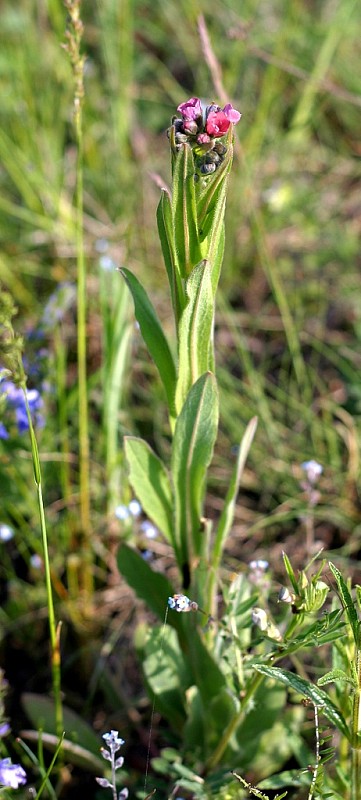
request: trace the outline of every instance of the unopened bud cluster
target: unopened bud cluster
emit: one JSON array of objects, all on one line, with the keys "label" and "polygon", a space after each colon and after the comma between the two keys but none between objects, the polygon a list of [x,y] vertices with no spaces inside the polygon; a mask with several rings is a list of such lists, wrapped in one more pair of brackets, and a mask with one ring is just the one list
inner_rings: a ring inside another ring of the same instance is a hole
[{"label": "unopened bud cluster", "polygon": [[231,125],[239,121],[241,114],[229,103],[222,109],[217,104],[210,104],[204,112],[199,98],[192,98],[179,105],[177,109],[181,114],[183,118],[173,117],[172,126],[168,131],[168,136],[175,151],[179,151],[184,144],[189,144],[192,148],[195,159],[195,165],[201,174],[205,176],[214,173],[223,161],[227,152],[227,148],[225,144],[219,141],[228,131]]}]

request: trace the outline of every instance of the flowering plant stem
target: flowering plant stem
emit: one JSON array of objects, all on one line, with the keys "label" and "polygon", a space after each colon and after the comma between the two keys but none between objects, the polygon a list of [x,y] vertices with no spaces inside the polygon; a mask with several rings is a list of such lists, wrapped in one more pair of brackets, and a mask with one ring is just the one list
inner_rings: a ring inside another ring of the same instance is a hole
[{"label": "flowering plant stem", "polygon": [[[183,119],[175,118],[168,132],[172,161],[172,192],[163,189],[157,212],[158,229],[168,278],[176,333],[177,352],[175,357],[155,311],[145,291],[129,270],[121,269],[133,297],[136,317],[143,337],[156,364],[166,393],[172,438],[171,470],[166,468],[145,442],[127,436],[125,447],[132,485],[145,511],[162,531],[173,547],[184,589],[190,587],[194,598],[202,604],[206,596],[212,531],[212,523],[203,517],[208,467],[212,457],[218,429],[218,390],[214,372],[214,323],[216,294],[224,251],[224,220],[228,174],[231,168],[233,155],[233,125],[241,116],[229,103],[222,109],[213,103],[203,112],[199,98],[192,98],[178,107]],[[212,566],[214,575],[207,606],[213,608],[217,581],[216,576],[224,543],[232,521],[243,460],[236,468],[226,500],[221,526],[216,536],[217,548]]]}]

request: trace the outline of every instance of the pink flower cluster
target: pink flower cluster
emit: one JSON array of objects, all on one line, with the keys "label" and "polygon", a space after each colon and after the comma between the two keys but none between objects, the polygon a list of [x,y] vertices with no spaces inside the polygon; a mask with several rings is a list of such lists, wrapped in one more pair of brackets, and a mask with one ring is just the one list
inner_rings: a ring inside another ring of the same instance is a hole
[{"label": "pink flower cluster", "polygon": [[201,102],[199,98],[193,97],[178,106],[177,110],[181,113],[183,120],[183,128],[186,133],[196,135],[199,144],[205,144],[212,138],[224,136],[228,131],[231,124],[235,124],[241,119],[241,114],[229,103],[225,105],[222,110],[217,104],[212,104],[206,107],[204,119]]}]

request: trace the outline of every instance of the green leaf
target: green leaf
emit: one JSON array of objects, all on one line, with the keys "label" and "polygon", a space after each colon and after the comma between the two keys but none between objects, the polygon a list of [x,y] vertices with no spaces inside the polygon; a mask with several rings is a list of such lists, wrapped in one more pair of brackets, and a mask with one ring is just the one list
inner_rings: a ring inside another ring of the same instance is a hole
[{"label": "green leaf", "polygon": [[[63,705],[63,727],[66,737],[62,743],[68,754],[73,751],[74,763],[86,762],[89,768],[89,761],[93,760],[96,772],[101,764],[102,772],[104,766],[100,757],[101,740],[85,722],[73,711]],[[29,718],[36,729],[35,733],[37,738],[41,729],[44,743],[51,745],[50,749],[55,750],[59,740],[56,734],[56,722],[54,701],[46,696],[33,693],[24,693],[21,698],[22,704]],[[32,732],[28,730],[26,738],[32,738]]]},{"label": "green leaf", "polygon": [[[143,599],[152,612],[156,614],[161,621],[164,622],[168,608],[167,601],[169,596],[173,595],[174,591],[173,587],[164,575],[154,572],[141,555],[127,545],[123,543],[118,550],[117,559],[118,568],[130,587],[135,591],[139,598]],[[178,630],[178,632],[182,632],[183,628],[183,622],[182,615],[178,613],[169,613],[167,618],[170,625]]]},{"label": "green leaf", "polygon": [[173,220],[171,201],[170,196],[167,190],[163,189],[157,210],[157,223],[160,240],[171,292],[172,302],[176,320],[178,321],[182,310],[186,303],[183,282],[181,277],[174,243]]},{"label": "green leaf", "polygon": [[222,554],[224,546],[233,523],[236,503],[240,482],[246,461],[257,427],[257,418],[253,417],[248,424],[245,432],[240,443],[237,458],[231,478],[229,487],[217,528],[213,549],[212,560],[213,568],[217,570]]},{"label": "green leaf", "polygon": [[207,468],[212,457],[218,423],[218,395],[215,377],[210,373],[205,373],[191,388],[176,423],[172,451],[172,472],[175,500],[175,531],[176,543],[182,554],[182,564],[188,564],[192,556],[200,554],[202,542],[201,519],[203,515],[203,506]]},{"label": "green leaf", "polygon": [[350,733],[346,723],[341,713],[323,690],[314,685],[297,675],[286,670],[276,667],[270,667],[258,664],[254,664],[254,669],[262,674],[279,681],[295,691],[311,700],[327,718],[331,722],[335,725],[338,730],[348,739],[350,739]]},{"label": "green leaf", "polygon": [[172,207],[174,231],[174,245],[181,277],[187,278],[196,264],[202,259],[198,233],[197,212],[195,194],[195,170],[192,150],[188,144],[184,144],[176,155],[174,169],[172,187],[173,185]]},{"label": "green leaf", "polygon": [[174,401],[176,381],[176,370],[172,354],[167,340],[155,310],[148,297],[145,291],[137,279],[128,269],[123,268],[119,270],[125,279],[133,297],[135,313],[144,340],[148,348],[149,352],[157,367],[164,386],[171,416],[174,416]]},{"label": "green leaf", "polygon": [[215,297],[219,279],[223,259],[225,243],[225,229],[223,221],[222,224],[217,226],[211,231],[211,235],[208,237],[206,255],[211,264],[211,279],[213,295]]},{"label": "green leaf", "polygon": [[336,581],[338,589],[347,618],[351,627],[356,647],[358,648],[360,643],[360,625],[356,609],[350,593],[341,573],[332,562],[329,562],[330,569]]},{"label": "green leaf", "polygon": [[358,684],[351,678],[341,669],[335,668],[319,678],[317,682],[317,686],[323,686],[329,683],[335,682],[339,681],[348,683],[352,685],[356,689]]},{"label": "green leaf", "polygon": [[297,596],[299,593],[299,587],[290,561],[288,557],[284,551],[283,554],[283,559],[286,570],[291,583],[295,593],[296,593]]},{"label": "green leaf", "polygon": [[162,462],[146,442],[139,438],[130,436],[125,436],[124,441],[125,454],[129,470],[129,481],[146,514],[156,525],[170,543],[174,545],[173,520],[173,499],[171,486],[166,468]]},{"label": "green leaf", "polygon": [[207,704],[225,684],[225,677],[203,643],[196,627],[194,627],[198,612],[183,614],[168,610],[167,600],[174,592],[173,587],[164,575],[154,572],[151,568],[138,553],[124,543],[119,549],[117,558],[118,568],[130,587],[135,590],[136,594],[145,601],[150,610],[154,612],[162,622],[166,622],[177,631],[181,648],[186,660],[189,677],[189,686],[193,683],[198,686],[204,703]]},{"label": "green leaf", "polygon": [[[227,177],[230,171],[233,158],[232,133],[231,128],[226,140],[227,152],[223,161],[209,179],[199,184],[199,188],[197,192],[197,207],[200,237],[202,241],[209,233],[215,222],[215,218],[223,204],[226,195],[227,185]],[[221,224],[223,220],[221,217]]]},{"label": "green leaf", "polygon": [[142,653],[142,664],[145,678],[150,691],[150,695],[156,698],[156,709],[171,722],[173,728],[180,732],[186,720],[186,716],[184,704],[185,690],[189,684],[183,685],[182,676],[184,661],[175,630],[168,626],[153,627],[149,632],[145,647]]},{"label": "green leaf", "polygon": [[[70,763],[83,769],[98,774],[103,774],[105,767],[105,763],[100,757],[96,757],[94,753],[89,751],[85,747],[75,743],[66,738],[63,739],[59,748],[59,739],[56,734],[51,734],[36,730],[24,730],[20,733],[23,739],[34,742],[39,745],[39,743],[49,751],[55,753],[60,749],[63,760],[67,759]],[[100,751],[101,743],[99,740],[98,745],[98,754]],[[37,797],[40,795],[38,791]]]},{"label": "green leaf", "polygon": [[179,325],[179,354],[178,377],[176,392],[176,408],[178,412],[181,410],[188,391],[198,378],[210,368],[210,362],[214,309],[214,305],[210,273],[211,267],[208,261],[202,261],[193,270],[186,283],[187,305],[182,314]]}]

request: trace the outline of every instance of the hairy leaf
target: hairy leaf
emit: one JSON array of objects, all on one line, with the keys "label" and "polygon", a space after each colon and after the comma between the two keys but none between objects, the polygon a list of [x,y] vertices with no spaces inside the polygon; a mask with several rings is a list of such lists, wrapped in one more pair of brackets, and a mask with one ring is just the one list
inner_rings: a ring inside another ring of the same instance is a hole
[{"label": "hairy leaf", "polygon": [[195,191],[195,170],[192,150],[188,144],[184,144],[176,155],[173,178],[173,192],[172,201],[174,246],[179,266],[180,273],[183,278],[187,278],[196,264],[202,259],[199,240]]},{"label": "hairy leaf", "polygon": [[202,260],[193,270],[186,284],[187,304],[180,319],[179,330],[179,355],[178,378],[176,392],[176,406],[178,413],[181,409],[188,391],[198,378],[210,368],[210,355],[214,310],[213,298],[210,273],[210,263]]},{"label": "hairy leaf", "polygon": [[125,279],[133,297],[135,313],[143,338],[156,365],[166,393],[169,408],[171,417],[174,416],[174,402],[176,379],[176,370],[172,354],[167,340],[155,310],[148,297],[146,292],[137,279],[128,269],[122,268],[120,271]]},{"label": "hairy leaf", "polygon": [[323,690],[314,685],[297,675],[281,668],[277,667],[270,667],[265,665],[255,664],[254,667],[258,672],[281,682],[298,693],[310,699],[336,728],[348,739],[350,739],[350,734],[346,723],[341,713]]},{"label": "hairy leaf", "polygon": [[124,440],[125,455],[129,469],[129,481],[146,514],[161,531],[169,542],[174,544],[173,523],[173,504],[172,489],[166,468],[163,463],[146,442],[138,437],[126,436]]},{"label": "hairy leaf", "polygon": [[341,573],[332,562],[329,562],[330,569],[336,581],[338,589],[348,621],[351,627],[356,647],[358,648],[360,644],[360,625],[356,609],[350,593]]},{"label": "hairy leaf", "polygon": [[172,472],[175,500],[175,529],[176,543],[182,554],[182,565],[189,563],[191,556],[200,554],[202,541],[201,520],[203,512],[206,472],[212,456],[217,433],[218,417],[218,396],[215,378],[211,373],[206,373],[192,386],[176,423],[172,451]]}]

